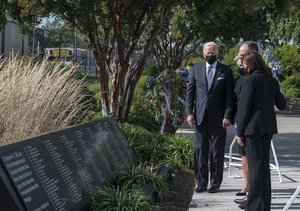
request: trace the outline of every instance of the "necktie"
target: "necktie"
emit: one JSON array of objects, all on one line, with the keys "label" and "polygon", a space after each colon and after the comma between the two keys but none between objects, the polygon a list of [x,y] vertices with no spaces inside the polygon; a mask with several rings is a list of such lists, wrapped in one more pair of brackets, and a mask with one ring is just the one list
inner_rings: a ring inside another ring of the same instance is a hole
[{"label": "necktie", "polygon": [[212,82],[212,77],[213,73],[212,69],[213,71],[213,66],[211,66],[208,68],[207,75],[208,88],[209,90]]}]

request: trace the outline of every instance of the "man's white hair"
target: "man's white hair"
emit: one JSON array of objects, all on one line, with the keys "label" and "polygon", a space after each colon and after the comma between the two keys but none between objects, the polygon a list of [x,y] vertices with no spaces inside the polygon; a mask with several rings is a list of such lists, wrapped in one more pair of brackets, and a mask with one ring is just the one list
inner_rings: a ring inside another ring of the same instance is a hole
[{"label": "man's white hair", "polygon": [[218,52],[218,46],[215,42],[211,41],[212,42],[208,42],[203,45],[203,52],[205,48],[209,46],[213,46],[215,49],[217,54]]}]

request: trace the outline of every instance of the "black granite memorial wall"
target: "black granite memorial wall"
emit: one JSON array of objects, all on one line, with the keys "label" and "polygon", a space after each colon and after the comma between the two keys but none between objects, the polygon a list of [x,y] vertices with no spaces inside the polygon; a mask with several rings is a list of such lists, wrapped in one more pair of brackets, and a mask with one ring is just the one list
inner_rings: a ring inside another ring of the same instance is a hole
[{"label": "black granite memorial wall", "polygon": [[125,137],[122,133],[115,120],[110,117],[102,119],[29,139],[12,144],[0,147],[0,210],[8,210],[6,209],[15,210],[37,211],[44,210],[86,210],[84,195],[85,189],[95,187],[102,187],[109,183],[113,180],[115,170],[126,166],[130,166],[134,165],[135,161],[134,157]]}]

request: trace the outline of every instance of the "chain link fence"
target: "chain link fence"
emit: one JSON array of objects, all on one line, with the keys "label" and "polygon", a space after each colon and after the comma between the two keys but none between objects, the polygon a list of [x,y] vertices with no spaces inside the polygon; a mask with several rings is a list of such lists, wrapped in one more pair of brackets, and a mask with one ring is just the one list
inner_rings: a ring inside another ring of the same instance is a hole
[{"label": "chain link fence", "polygon": [[9,20],[7,24],[4,29],[0,33],[0,54],[1,58],[19,56],[24,56],[28,55],[33,56],[40,58],[46,57],[51,61],[55,60],[59,61],[61,60],[68,65],[72,65],[77,64],[80,71],[87,73],[96,74],[96,64],[92,49],[88,47],[88,43],[83,37],[78,34],[76,30],[72,33],[73,32],[65,32],[61,30],[48,30],[41,28],[36,28],[26,35],[23,35],[19,27],[11,21]]}]

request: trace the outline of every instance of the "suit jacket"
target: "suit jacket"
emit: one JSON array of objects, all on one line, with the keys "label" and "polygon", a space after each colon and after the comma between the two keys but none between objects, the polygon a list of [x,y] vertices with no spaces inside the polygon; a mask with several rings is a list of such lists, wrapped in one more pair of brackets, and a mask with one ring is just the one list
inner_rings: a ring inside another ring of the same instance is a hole
[{"label": "suit jacket", "polygon": [[232,71],[229,67],[221,63],[217,62],[215,73],[210,89],[208,90],[207,82],[206,77],[206,62],[203,63],[195,65],[194,66],[191,73],[187,89],[186,102],[185,110],[187,115],[194,114],[195,116],[196,124],[199,125],[202,123],[203,117],[206,109],[208,109],[208,118],[211,120],[209,121],[214,123],[214,127],[218,128],[222,127],[222,121],[224,117],[233,121],[233,87],[234,83]]},{"label": "suit jacket", "polygon": [[270,134],[274,134],[278,133],[277,128],[276,118],[274,108],[274,103],[278,109],[282,110],[286,107],[286,102],[284,97],[280,91],[278,81],[274,78],[266,73],[265,71],[257,69],[250,75],[244,80],[240,96],[240,100],[238,112],[238,118],[237,135],[241,137],[246,136],[254,135],[259,136]]},{"label": "suit jacket", "polygon": [[235,80],[234,93],[234,112],[235,116],[234,117],[234,121],[237,122],[237,120],[238,112],[237,114],[238,108],[240,106],[238,106],[240,99],[240,95],[242,87],[243,81],[245,80],[245,76],[241,75]]}]

